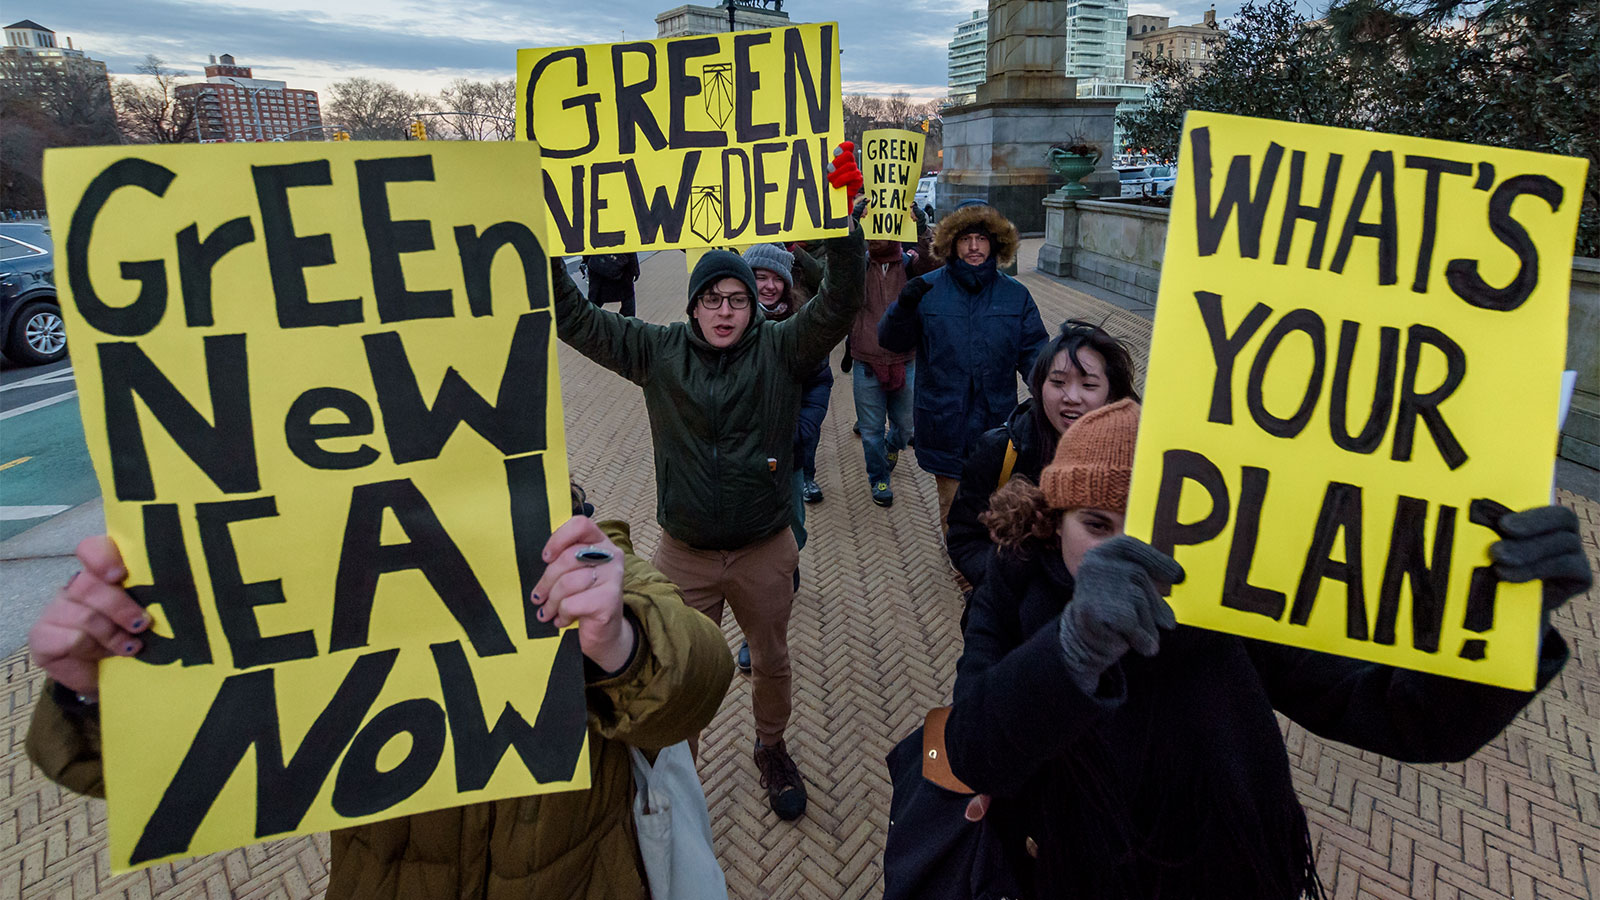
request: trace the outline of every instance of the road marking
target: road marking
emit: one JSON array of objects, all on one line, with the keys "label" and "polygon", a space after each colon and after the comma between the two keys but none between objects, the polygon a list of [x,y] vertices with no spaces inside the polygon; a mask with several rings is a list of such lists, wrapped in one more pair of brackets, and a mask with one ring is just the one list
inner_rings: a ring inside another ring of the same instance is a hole
[{"label": "road marking", "polygon": [[74,398],[79,394],[75,389],[65,393],[9,410],[0,413],[0,421]]},{"label": "road marking", "polygon": [[35,506],[0,506],[0,521],[11,521],[26,520],[49,517],[65,512],[72,507],[63,505],[37,505]]},{"label": "road marking", "polygon": [[0,465],[0,471],[2,471],[26,462],[34,458],[30,456],[25,456]]},{"label": "road marking", "polygon": [[68,382],[73,380],[73,367],[69,366],[61,370],[32,377],[8,384],[0,385],[0,392],[30,387],[37,387],[43,385]]}]

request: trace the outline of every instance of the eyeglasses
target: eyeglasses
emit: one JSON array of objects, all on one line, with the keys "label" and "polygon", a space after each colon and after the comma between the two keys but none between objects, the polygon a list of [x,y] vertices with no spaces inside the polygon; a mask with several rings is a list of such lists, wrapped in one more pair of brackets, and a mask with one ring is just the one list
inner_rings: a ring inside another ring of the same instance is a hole
[{"label": "eyeglasses", "polygon": [[721,308],[725,299],[731,309],[738,310],[748,308],[751,302],[751,295],[747,293],[722,294],[710,289],[703,292],[699,300],[700,307],[710,310],[716,310]]}]

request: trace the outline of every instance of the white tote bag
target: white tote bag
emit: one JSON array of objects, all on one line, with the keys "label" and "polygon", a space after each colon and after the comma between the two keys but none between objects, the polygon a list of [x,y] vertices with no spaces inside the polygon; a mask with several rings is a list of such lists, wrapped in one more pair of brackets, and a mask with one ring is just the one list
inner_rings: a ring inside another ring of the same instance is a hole
[{"label": "white tote bag", "polygon": [[687,741],[661,749],[653,767],[639,748],[629,747],[636,791],[633,806],[639,844],[653,900],[727,900],[726,878],[715,856],[711,837],[709,813],[704,793]]}]

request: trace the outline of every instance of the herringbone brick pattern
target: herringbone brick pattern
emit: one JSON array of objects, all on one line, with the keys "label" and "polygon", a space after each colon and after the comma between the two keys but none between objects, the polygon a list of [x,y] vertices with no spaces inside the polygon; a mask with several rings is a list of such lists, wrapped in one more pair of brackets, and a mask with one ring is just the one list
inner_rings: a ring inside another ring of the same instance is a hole
[{"label": "herringbone brick pattern", "polygon": [[[930,706],[947,701],[959,649],[959,601],[937,537],[934,487],[907,452],[894,480],[897,503],[889,510],[870,504],[859,443],[850,432],[853,411],[848,378],[837,378],[817,466],[826,500],[808,510],[811,541],[802,555],[803,582],[791,628],[796,703],[788,740],[811,790],[810,813],[797,825],[782,824],[767,810],[751,756],[753,737],[747,681],[738,677],[702,747],[701,772],[710,798],[716,846],[736,898],[865,898],[881,894],[881,857],[890,790],[882,758]],[[1592,596],[1577,599],[1555,618],[1574,649],[1570,666],[1504,735],[1464,764],[1415,767],[1320,741],[1294,726],[1285,726],[1297,784],[1311,816],[1322,876],[1337,900],[1496,898],[1600,900],[1600,772],[1593,743],[1600,712],[1600,610]],[[326,837],[282,841],[109,878],[104,855],[104,805],[62,793],[37,773],[22,753],[27,719],[40,679],[20,652],[5,661],[0,809],[0,898],[299,898],[319,895],[326,883]],[[631,520],[639,553],[649,556],[658,544],[650,436],[637,389],[564,348],[561,356],[572,469],[603,515]],[[1150,323],[1030,271],[1038,243],[1024,247],[1024,275],[1048,323],[1077,315],[1129,339],[1142,369]],[[667,251],[645,261],[640,313],[655,322],[681,318],[686,280],[682,254]],[[1600,567],[1600,503],[1564,493],[1559,500],[1579,510],[1591,559]],[[738,642],[737,627],[728,616],[729,645]]]}]

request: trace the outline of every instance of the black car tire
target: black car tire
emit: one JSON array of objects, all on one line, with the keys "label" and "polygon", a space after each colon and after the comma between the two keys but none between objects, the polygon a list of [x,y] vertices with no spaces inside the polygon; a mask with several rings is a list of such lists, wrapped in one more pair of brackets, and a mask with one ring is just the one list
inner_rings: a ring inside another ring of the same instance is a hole
[{"label": "black car tire", "polygon": [[[60,308],[56,303],[44,300],[26,302],[19,311],[12,323],[5,352],[7,356],[19,363],[35,365],[55,362],[65,357],[67,353]],[[33,336],[37,342],[40,330],[60,336],[60,346],[52,352],[37,347],[30,340],[30,323],[33,327]]]}]

